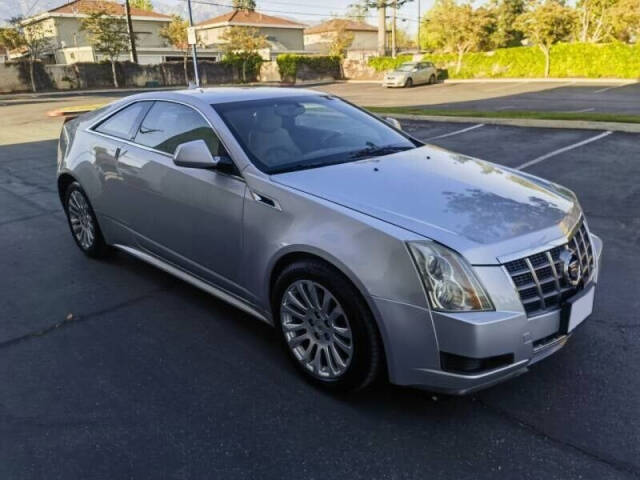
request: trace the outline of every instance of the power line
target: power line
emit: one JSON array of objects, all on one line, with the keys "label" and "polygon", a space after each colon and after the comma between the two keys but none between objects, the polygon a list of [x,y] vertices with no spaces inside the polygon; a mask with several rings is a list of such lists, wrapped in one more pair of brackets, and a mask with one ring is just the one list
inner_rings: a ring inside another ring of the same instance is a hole
[{"label": "power line", "polygon": [[[330,15],[310,12],[306,12],[287,10],[288,11],[269,9],[259,9],[263,12],[274,13],[286,14],[290,15],[311,16],[328,18]],[[225,4],[217,2],[204,0],[191,0],[191,3],[230,8],[234,7],[231,5]],[[398,16],[397,18],[405,21],[409,21],[418,22],[418,20],[411,18]],[[359,15],[346,15],[346,14],[342,17],[353,18],[359,18]],[[367,17],[375,17],[374,13],[364,16]],[[188,0],[181,0],[185,2]]]}]

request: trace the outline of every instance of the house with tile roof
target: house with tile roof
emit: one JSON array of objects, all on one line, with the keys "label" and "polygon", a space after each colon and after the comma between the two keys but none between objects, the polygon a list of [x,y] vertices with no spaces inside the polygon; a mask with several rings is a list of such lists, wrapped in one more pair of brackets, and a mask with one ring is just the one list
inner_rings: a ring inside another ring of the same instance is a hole
[{"label": "house with tile roof", "polygon": [[[103,60],[91,45],[85,31],[81,31],[81,21],[91,12],[98,9],[102,9],[112,15],[124,17],[125,10],[123,5],[112,1],[96,0],[75,0],[58,7],[24,19],[25,24],[40,23],[42,27],[50,37],[50,48],[43,53],[43,60],[47,63],[67,64],[79,62],[97,62]],[[136,35],[136,46],[139,64],[152,64],[170,60],[182,60],[182,52],[176,49],[160,36],[160,30],[171,22],[171,17],[157,12],[140,9],[131,7],[131,14],[133,30]],[[198,53],[204,58],[217,58],[221,55],[219,51],[204,50]],[[120,60],[125,61],[130,58],[127,52]]]},{"label": "house with tile roof", "polygon": [[371,25],[363,22],[346,19],[342,19],[336,18],[308,28],[304,30],[304,40],[305,50],[312,53],[326,54],[329,50],[330,46],[340,32],[343,31],[353,35],[353,41],[347,51],[347,57],[365,57],[377,54],[377,27]]},{"label": "house with tile roof", "polygon": [[[220,48],[225,42],[224,38],[227,31],[233,27],[252,27],[257,29],[259,33],[265,36],[269,46],[266,55],[272,57],[280,53],[293,52],[304,52],[303,32],[306,25],[284,18],[267,15],[256,11],[234,10],[225,14],[201,22],[196,25],[196,29],[199,43],[210,48]],[[260,53],[265,56],[265,52]]]}]

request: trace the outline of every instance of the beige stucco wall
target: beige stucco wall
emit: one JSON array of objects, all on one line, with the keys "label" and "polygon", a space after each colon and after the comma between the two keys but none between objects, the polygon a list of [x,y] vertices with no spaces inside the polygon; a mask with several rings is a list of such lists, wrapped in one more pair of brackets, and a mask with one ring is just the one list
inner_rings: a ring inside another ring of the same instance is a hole
[{"label": "beige stucco wall", "polygon": [[[260,34],[266,36],[269,40],[281,43],[289,50],[299,51],[304,49],[304,38],[302,29],[267,27],[258,28]],[[216,26],[208,28],[204,27],[198,30],[198,41],[205,45],[212,45],[225,43],[223,37],[230,27],[228,26]]]},{"label": "beige stucco wall", "polygon": [[[65,47],[78,47],[87,46],[90,44],[85,31],[81,31],[81,18],[63,17],[55,17],[55,29],[58,49],[63,45],[59,42],[64,42]],[[169,23],[167,22],[136,20],[132,20],[133,31],[136,33],[137,46],[144,47],[161,47],[166,46],[166,42],[160,35],[160,30]]]},{"label": "beige stucco wall", "polygon": [[[377,50],[377,32],[369,31],[348,31],[354,35],[353,41],[349,49],[352,50]],[[315,49],[328,49],[329,44],[333,42],[337,35],[336,31],[331,32],[327,32],[307,34],[304,35],[304,42],[305,46],[310,46]]]}]

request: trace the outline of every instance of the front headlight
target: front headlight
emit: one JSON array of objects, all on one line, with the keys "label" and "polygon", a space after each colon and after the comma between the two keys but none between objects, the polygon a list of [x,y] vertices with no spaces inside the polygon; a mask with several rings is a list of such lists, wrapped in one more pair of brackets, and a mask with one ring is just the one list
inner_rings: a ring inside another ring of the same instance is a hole
[{"label": "front headlight", "polygon": [[433,241],[408,242],[409,249],[420,274],[432,308],[439,311],[449,312],[480,311],[493,310],[494,308],[487,294],[473,272],[469,264],[457,253]]}]

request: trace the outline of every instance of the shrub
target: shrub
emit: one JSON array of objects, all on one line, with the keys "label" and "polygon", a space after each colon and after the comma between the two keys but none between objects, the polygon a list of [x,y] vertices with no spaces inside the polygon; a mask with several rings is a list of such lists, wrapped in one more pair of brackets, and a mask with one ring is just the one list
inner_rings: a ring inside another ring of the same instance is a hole
[{"label": "shrub", "polygon": [[[621,43],[599,44],[573,43],[559,43],[552,46],[550,77],[621,78],[640,78],[640,45],[630,45]],[[462,68],[459,74],[455,75],[456,54],[426,54],[424,60],[432,61],[438,68],[448,70],[449,78],[515,78],[530,77],[535,78],[544,77],[544,55],[537,46],[499,49],[491,52],[474,52],[464,54]]]},{"label": "shrub", "polygon": [[411,55],[400,55],[395,58],[391,57],[370,57],[368,60],[368,65],[375,69],[376,71],[381,72],[389,70],[393,70],[399,67],[402,63],[409,62],[413,59]]},{"label": "shrub", "polygon": [[337,56],[312,56],[289,54],[280,54],[276,60],[280,74],[283,80],[294,82],[299,72],[303,67],[314,73],[331,76],[335,78],[340,78],[341,64],[341,57]]},{"label": "shrub", "polygon": [[233,67],[234,71],[238,72],[240,78],[243,82],[254,81],[257,79],[263,59],[258,53],[227,53],[222,60],[222,63]]}]

